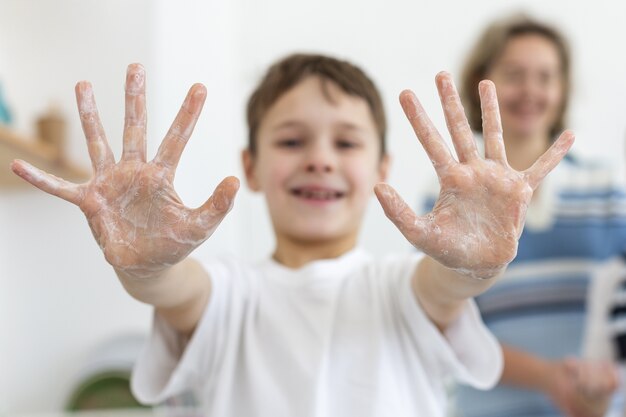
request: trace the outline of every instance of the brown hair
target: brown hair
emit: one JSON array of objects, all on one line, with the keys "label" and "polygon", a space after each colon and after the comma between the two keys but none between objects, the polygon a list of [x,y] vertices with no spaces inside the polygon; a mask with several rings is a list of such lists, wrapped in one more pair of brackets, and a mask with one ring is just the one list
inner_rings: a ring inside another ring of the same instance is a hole
[{"label": "brown hair", "polygon": [[[248,148],[253,156],[256,152],[256,140],[259,127],[269,108],[285,93],[301,81],[310,76],[317,76],[323,81],[329,81],[335,84],[347,94],[363,98],[369,106],[381,142],[381,156],[386,153],[385,137],[386,131],[386,119],[383,105],[379,92],[372,80],[359,68],[351,63],[323,55],[309,54],[291,54],[272,65],[250,97],[247,106],[248,140]],[[327,90],[323,82],[322,88],[327,96]]]},{"label": "brown hair", "polygon": [[546,24],[533,19],[526,15],[519,13],[494,22],[485,30],[469,54],[463,69],[460,90],[463,101],[466,106],[469,122],[473,130],[478,132],[482,131],[481,110],[478,89],[478,83],[485,78],[490,68],[503,52],[508,42],[514,37],[531,34],[543,36],[554,44],[559,54],[563,87],[563,94],[562,105],[555,123],[550,129],[550,135],[553,139],[565,128],[565,118],[570,91],[571,76],[570,71],[570,53],[568,43],[562,34],[556,29]]}]

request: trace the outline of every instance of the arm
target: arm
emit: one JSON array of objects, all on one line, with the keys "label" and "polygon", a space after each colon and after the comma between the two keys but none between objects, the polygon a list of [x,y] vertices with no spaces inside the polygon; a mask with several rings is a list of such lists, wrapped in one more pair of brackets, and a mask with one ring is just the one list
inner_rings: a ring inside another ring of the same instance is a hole
[{"label": "arm", "polygon": [[550,391],[550,382],[549,377],[555,371],[554,367],[554,363],[544,359],[514,348],[508,345],[502,345],[504,361],[504,368],[502,376],[501,383],[544,392]]},{"label": "arm", "polygon": [[184,336],[190,336],[198,323],[209,300],[211,292],[211,280],[206,271],[197,261],[187,258],[157,276],[151,277],[149,285],[145,281],[116,270],[117,275],[125,289],[133,298],[154,306],[157,314],[164,318],[171,326]]},{"label": "arm", "polygon": [[548,396],[560,410],[570,417],[603,417],[608,409],[611,397],[618,385],[618,378],[616,370],[608,362],[592,361],[585,361],[573,358],[553,361],[541,358],[507,345],[503,345],[504,363],[504,370],[501,383],[541,392]]},{"label": "arm", "polygon": [[48,174],[20,160],[13,161],[12,171],[43,191],[66,200],[78,206],[84,213],[94,236],[106,259],[114,268],[124,288],[136,299],[154,305],[159,313],[176,329],[184,334],[190,334],[195,327],[210,296],[210,279],[200,265],[186,258],[196,247],[209,238],[232,207],[239,183],[235,177],[228,177],[219,184],[210,198],[199,208],[191,209],[183,205],[173,187],[174,175],[183,150],[192,133],[206,98],[206,89],[200,84],[193,85],[153,160],[146,162],[146,129],[145,72],[141,65],[133,64],[128,67],[126,79],[126,106],[122,157],[117,163],[108,144],[99,117],[91,85],[87,82],[79,82],[76,87],[77,102],[94,174],[86,184],[74,184]]},{"label": "arm", "polygon": [[413,280],[413,290],[417,299],[433,322],[442,330],[457,318],[467,299],[485,291],[503,271],[516,254],[518,240],[522,230],[527,207],[534,191],[543,179],[560,161],[572,145],[574,138],[570,132],[565,132],[527,171],[519,172],[511,168],[506,159],[495,87],[491,81],[482,81],[479,87],[482,106],[485,158],[480,156],[453,82],[449,74],[441,73],[437,76],[437,84],[446,120],[458,158],[454,158],[414,94],[406,90],[400,97],[401,104],[418,138],[433,164],[441,186],[440,195],[432,211],[424,216],[417,216],[391,186],[378,183],[375,192],[386,214],[412,245],[428,255],[417,267]]},{"label": "arm", "polygon": [[430,257],[424,257],[418,265],[412,280],[412,289],[415,297],[426,313],[438,328],[443,331],[458,317],[463,309],[468,298],[481,293],[491,286],[494,280],[488,279],[477,281],[468,279],[451,269],[447,268]]}]

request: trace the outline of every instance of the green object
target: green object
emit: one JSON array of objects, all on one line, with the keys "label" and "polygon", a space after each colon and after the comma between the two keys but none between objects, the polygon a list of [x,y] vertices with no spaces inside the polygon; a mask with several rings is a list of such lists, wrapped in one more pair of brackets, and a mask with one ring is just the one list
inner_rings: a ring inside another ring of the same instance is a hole
[{"label": "green object", "polygon": [[105,371],[93,375],[81,382],[79,386],[74,392],[66,408],[69,411],[75,411],[101,409],[132,408],[147,408],[137,402],[132,395],[130,388],[130,373],[123,371]]}]

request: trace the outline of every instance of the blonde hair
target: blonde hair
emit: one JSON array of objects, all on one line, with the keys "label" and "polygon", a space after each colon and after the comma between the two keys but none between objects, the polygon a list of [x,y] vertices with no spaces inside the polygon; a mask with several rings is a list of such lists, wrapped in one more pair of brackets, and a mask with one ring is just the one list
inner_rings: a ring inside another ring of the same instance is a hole
[{"label": "blonde hair", "polygon": [[565,127],[565,120],[570,91],[571,76],[570,72],[571,62],[569,46],[564,36],[555,28],[545,23],[540,22],[522,13],[520,13],[495,21],[487,27],[469,53],[462,71],[460,87],[460,93],[463,100],[471,127],[476,132],[482,132],[482,126],[480,100],[478,92],[478,83],[485,78],[491,67],[503,52],[509,41],[515,37],[532,34],[541,36],[553,43],[557,50],[560,58],[563,90],[562,104],[556,120],[549,133],[551,138],[555,138]]}]

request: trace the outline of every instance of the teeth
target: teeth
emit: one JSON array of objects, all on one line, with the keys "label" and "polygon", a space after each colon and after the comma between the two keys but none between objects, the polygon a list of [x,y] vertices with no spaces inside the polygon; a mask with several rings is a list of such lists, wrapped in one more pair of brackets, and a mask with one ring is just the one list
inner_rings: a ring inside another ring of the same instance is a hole
[{"label": "teeth", "polygon": [[293,191],[295,195],[310,199],[323,200],[331,200],[336,199],[342,197],[343,193],[334,191],[324,190],[307,190],[297,189]]}]

